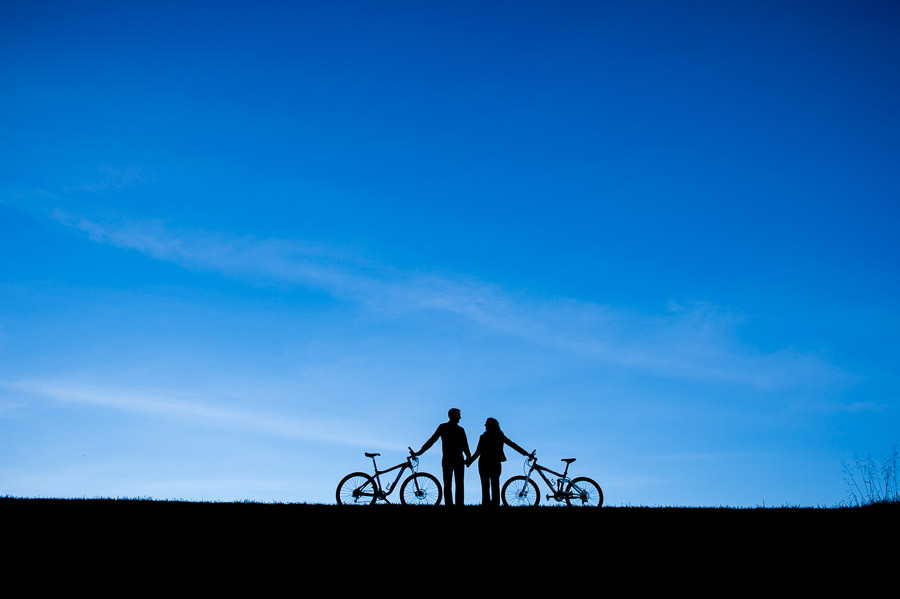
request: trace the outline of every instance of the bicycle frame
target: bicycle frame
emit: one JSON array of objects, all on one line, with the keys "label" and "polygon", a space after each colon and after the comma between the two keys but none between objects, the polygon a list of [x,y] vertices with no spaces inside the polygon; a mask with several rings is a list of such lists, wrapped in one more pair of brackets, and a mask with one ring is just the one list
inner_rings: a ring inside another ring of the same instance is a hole
[{"label": "bicycle frame", "polygon": [[[407,457],[406,461],[384,470],[378,470],[377,465],[375,461],[375,457],[372,457],[373,465],[375,471],[374,478],[377,486],[376,493],[376,500],[386,500],[387,496],[391,494],[396,488],[407,468],[413,473],[417,472],[418,462],[418,458]],[[383,487],[380,477],[381,474],[385,474],[399,468],[400,469],[395,480],[386,487]]]},{"label": "bicycle frame", "polygon": [[[362,472],[354,472],[345,476],[338,485],[336,492],[336,500],[338,504],[359,505],[367,505],[382,501],[389,502],[387,498],[395,491],[408,468],[411,472],[399,487],[400,502],[405,505],[436,505],[441,501],[442,490],[439,480],[431,474],[418,471],[419,461],[412,448],[405,461],[383,470],[378,468],[375,458],[381,454],[365,452],[365,456],[373,460],[374,474]],[[397,471],[397,475],[392,482],[382,483],[382,476]]]},{"label": "bicycle frame", "polygon": [[[571,463],[576,461],[574,457],[561,460],[566,464],[565,472],[561,473],[537,463],[536,453],[532,452],[526,459],[524,466],[524,475],[514,476],[507,480],[501,491],[504,505],[517,506],[537,506],[540,501],[541,491],[533,475],[535,471],[553,493],[545,496],[547,500],[553,499],[558,503],[565,502],[568,506],[589,507],[593,506],[600,507],[603,503],[603,492],[599,485],[592,478],[581,476],[570,479],[568,472]],[[557,477],[553,481],[551,476]]]},{"label": "bicycle frame", "polygon": [[[533,472],[537,471],[540,476],[548,487],[553,490],[553,494],[546,496],[547,500],[552,498],[559,502],[565,500],[565,496],[564,485],[572,481],[567,475],[567,473],[570,462],[566,463],[565,471],[561,474],[547,467],[538,464],[536,456],[531,462],[531,466],[526,474],[526,479],[530,480]],[[556,480],[557,486],[555,490],[553,484],[545,474],[546,471],[558,478]]]}]

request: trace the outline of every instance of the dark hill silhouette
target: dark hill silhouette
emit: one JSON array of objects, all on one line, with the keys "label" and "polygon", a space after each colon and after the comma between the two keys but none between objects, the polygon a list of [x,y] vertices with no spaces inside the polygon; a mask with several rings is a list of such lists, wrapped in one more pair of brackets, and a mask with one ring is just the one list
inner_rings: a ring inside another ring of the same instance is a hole
[{"label": "dark hill silhouette", "polygon": [[[386,587],[426,582],[439,589],[448,563],[458,563],[460,576],[483,577],[496,587],[537,578],[551,585],[566,580],[571,590],[598,590],[627,578],[631,590],[674,590],[673,582],[693,577],[692,594],[724,577],[743,588],[778,580],[779,589],[795,583],[805,590],[842,584],[839,567],[859,558],[864,548],[866,570],[876,571],[892,557],[888,551],[876,552],[876,541],[893,534],[900,506],[857,508],[673,508],[607,507],[591,510],[556,507],[482,509],[480,505],[462,507],[381,505],[361,507],[311,504],[222,503],[139,500],[0,498],[0,513],[5,524],[4,546],[14,553],[5,564],[7,572],[46,570],[67,584],[86,575],[151,580],[183,574],[204,588],[260,589],[273,580],[310,591],[310,581],[322,580],[338,586],[370,576],[387,576]],[[433,543],[450,532],[451,543]]]}]

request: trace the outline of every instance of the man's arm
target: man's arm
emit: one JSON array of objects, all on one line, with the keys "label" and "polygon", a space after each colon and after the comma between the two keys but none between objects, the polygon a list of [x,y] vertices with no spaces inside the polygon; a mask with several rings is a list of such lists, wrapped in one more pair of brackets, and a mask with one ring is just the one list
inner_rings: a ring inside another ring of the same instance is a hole
[{"label": "man's arm", "polygon": [[429,438],[419,451],[414,454],[416,456],[420,455],[427,451],[431,447],[433,446],[436,441],[440,438],[442,430],[442,425],[437,428],[437,429],[433,435]]},{"label": "man's arm", "polygon": [[471,459],[471,455],[468,444],[466,434],[464,429],[462,429],[462,439],[463,451],[466,457],[467,461]]}]

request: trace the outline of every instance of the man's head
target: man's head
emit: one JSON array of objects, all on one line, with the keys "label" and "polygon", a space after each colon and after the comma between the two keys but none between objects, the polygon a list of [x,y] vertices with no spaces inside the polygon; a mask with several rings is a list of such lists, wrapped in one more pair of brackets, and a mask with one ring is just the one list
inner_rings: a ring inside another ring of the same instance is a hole
[{"label": "man's head", "polygon": [[451,422],[456,423],[460,422],[461,416],[461,411],[457,408],[451,408],[448,412],[448,416]]}]

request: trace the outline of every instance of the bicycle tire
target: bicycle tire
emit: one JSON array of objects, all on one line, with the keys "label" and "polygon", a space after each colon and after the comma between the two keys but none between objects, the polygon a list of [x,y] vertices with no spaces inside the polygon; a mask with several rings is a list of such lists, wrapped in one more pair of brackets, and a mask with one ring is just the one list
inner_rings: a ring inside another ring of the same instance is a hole
[{"label": "bicycle tire", "polygon": [[336,491],[336,499],[338,505],[370,505],[376,502],[377,489],[374,479],[369,475],[361,472],[356,472],[346,475],[340,482]]},{"label": "bicycle tire", "polygon": [[[521,507],[524,506],[538,506],[540,499],[540,493],[537,484],[532,480],[521,475],[508,479],[502,489],[501,493],[502,501],[505,506]],[[530,498],[534,496],[533,502]]]},{"label": "bicycle tire", "polygon": [[[403,505],[438,505],[442,498],[442,488],[437,478],[428,473],[417,473],[407,478],[403,483],[400,490],[400,500]],[[416,481],[415,483],[411,485],[412,481]]]},{"label": "bicycle tire", "polygon": [[[567,487],[566,492],[566,502],[568,506],[585,507],[601,507],[603,503],[603,495],[602,490],[596,482],[587,477],[579,477],[572,480]],[[581,493],[573,497],[573,487],[579,489]]]}]

